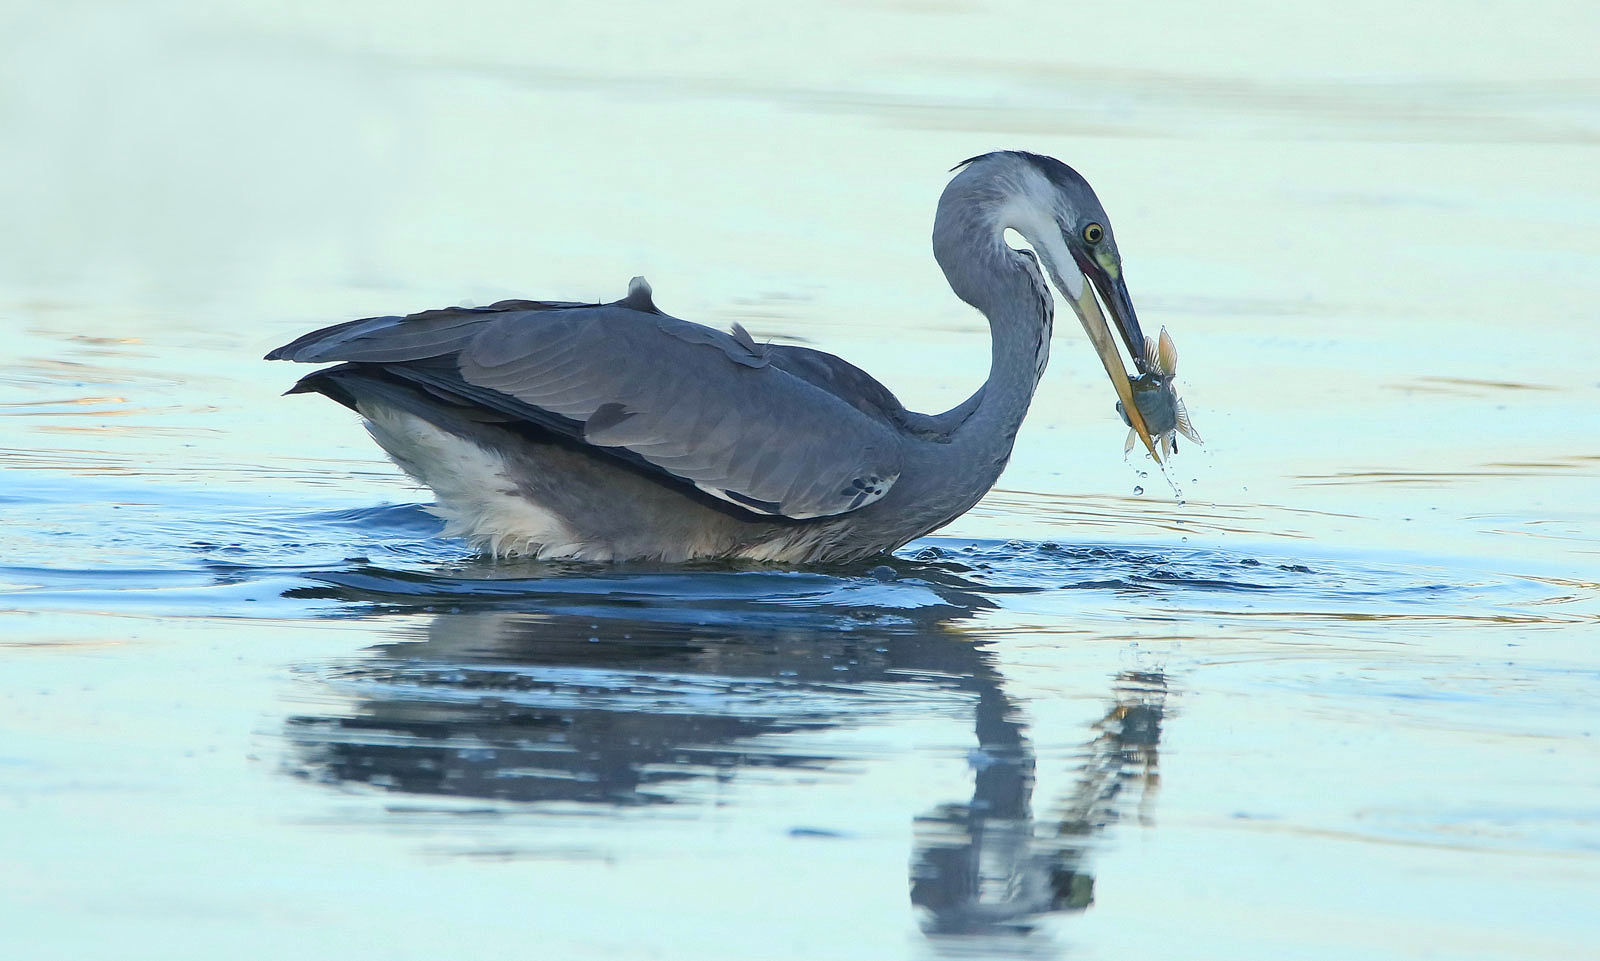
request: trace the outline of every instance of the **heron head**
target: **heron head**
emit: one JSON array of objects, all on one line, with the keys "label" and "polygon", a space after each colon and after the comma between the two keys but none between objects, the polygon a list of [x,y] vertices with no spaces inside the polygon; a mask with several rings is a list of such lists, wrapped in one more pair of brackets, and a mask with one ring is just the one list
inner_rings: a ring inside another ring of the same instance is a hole
[{"label": "heron head", "polygon": [[1054,158],[1020,151],[1005,151],[977,157],[958,166],[986,172],[997,187],[992,208],[996,228],[1015,230],[1033,248],[1055,288],[1071,305],[1097,353],[1134,428],[1159,463],[1156,446],[1134,402],[1133,389],[1105,315],[1109,313],[1137,371],[1145,374],[1147,364],[1144,338],[1123,277],[1122,263],[1109,219],[1089,183],[1073,169]]},{"label": "heron head", "polygon": [[939,214],[934,219],[933,252],[956,294],[980,309],[992,291],[992,274],[973,269],[962,253],[969,243],[993,243],[1015,258],[1025,255],[1007,248],[1002,238],[1006,230],[1016,230],[1034,251],[1056,289],[1067,299],[1100,359],[1134,428],[1158,463],[1162,459],[1133,398],[1133,390],[1105,316],[1108,312],[1139,373],[1147,373],[1146,346],[1122,272],[1122,261],[1105,209],[1081,174],[1055,158],[1014,150],[1003,150],[957,163],[958,172],[939,202]]}]

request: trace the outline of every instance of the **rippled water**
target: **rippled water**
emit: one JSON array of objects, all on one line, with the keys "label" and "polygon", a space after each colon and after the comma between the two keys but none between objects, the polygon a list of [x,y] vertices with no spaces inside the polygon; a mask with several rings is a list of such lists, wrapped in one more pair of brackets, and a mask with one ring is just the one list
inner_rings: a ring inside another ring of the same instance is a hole
[{"label": "rippled water", "polygon": [[[1299,12],[1256,6],[1048,11],[1019,31],[1012,7],[883,5],[750,25],[743,9],[608,8],[605,22],[480,7],[196,10],[153,2],[64,20],[39,7],[3,62],[0,199],[22,226],[0,242],[0,926],[8,957],[184,957],[905,958],[942,957],[1577,958],[1600,940],[1600,760],[1593,703],[1600,686],[1600,339],[1594,319],[1600,111],[1589,8],[1545,2],[1460,21],[1447,7]],[[304,329],[347,317],[510,296],[610,298],[643,271],[669,312],[825,347],[875,372],[915,409],[948,408],[982,380],[982,325],[945,290],[925,246],[932,205],[951,162],[1000,145],[1036,148],[1079,166],[1111,210],[1145,327],[1169,327],[1181,350],[1180,387],[1208,445],[1182,451],[1167,476],[1119,455],[1123,431],[1093,356],[1066,328],[1001,487],[949,529],[871,564],[806,570],[489,563],[452,541],[347,414],[317,397],[278,397],[297,372],[256,358]]]}]

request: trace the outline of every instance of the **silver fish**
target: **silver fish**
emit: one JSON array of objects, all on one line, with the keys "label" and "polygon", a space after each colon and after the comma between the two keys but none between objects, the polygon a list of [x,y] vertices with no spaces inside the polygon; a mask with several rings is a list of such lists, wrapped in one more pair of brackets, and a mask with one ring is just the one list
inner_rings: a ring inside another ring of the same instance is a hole
[{"label": "silver fish", "polygon": [[[1173,384],[1177,366],[1177,352],[1164,326],[1158,339],[1145,339],[1144,373],[1130,381],[1139,411],[1163,458],[1177,451],[1176,436],[1180,434],[1197,444],[1204,443],[1191,423],[1183,401],[1178,397]],[[1139,434],[1131,427],[1125,446],[1125,454],[1133,450]],[[1115,406],[1124,423],[1129,425],[1129,419],[1120,400]]]}]

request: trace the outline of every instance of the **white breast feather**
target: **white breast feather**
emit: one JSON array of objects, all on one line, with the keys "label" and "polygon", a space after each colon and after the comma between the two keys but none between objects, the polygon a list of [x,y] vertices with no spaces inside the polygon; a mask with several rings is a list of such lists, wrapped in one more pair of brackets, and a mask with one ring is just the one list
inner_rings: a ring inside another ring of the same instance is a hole
[{"label": "white breast feather", "polygon": [[521,555],[541,558],[579,558],[589,560],[610,560],[609,550],[581,543],[559,518],[519,494],[500,454],[442,430],[415,415],[377,404],[361,404],[360,411],[373,438],[407,474],[434,491],[438,502],[428,510],[446,521],[444,535],[465,538],[477,548],[501,556]]}]

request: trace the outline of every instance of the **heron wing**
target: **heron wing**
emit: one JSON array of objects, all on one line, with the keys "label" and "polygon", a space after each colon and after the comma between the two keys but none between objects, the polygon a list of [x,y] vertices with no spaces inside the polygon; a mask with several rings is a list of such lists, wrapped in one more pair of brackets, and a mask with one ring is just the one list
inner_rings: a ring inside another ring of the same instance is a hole
[{"label": "heron wing", "polygon": [[485,307],[457,307],[425,311],[404,316],[381,316],[346,322],[310,332],[267,354],[266,360],[288,360],[309,363],[340,361],[376,363],[413,361],[456,351],[486,323],[509,313],[549,311],[601,306],[596,304],[508,300]]},{"label": "heron wing", "polygon": [[879,393],[898,409],[890,393],[854,367],[830,358],[856,374],[832,386],[821,373],[834,368],[814,359],[798,375],[783,368],[796,365],[753,342],[740,328],[728,334],[627,303],[586,305],[514,302],[489,308],[445,310],[352,322],[308,335],[268,355],[272,359],[374,363],[437,394],[452,395],[688,483],[710,495],[757,514],[802,519],[844,514],[882,498],[901,473],[902,436],[892,424],[893,410],[875,404]]}]

